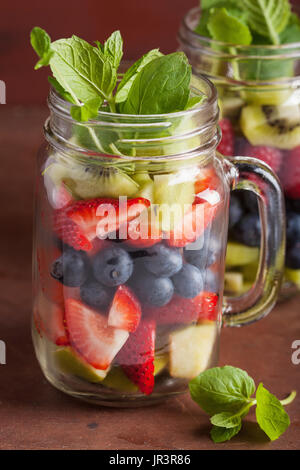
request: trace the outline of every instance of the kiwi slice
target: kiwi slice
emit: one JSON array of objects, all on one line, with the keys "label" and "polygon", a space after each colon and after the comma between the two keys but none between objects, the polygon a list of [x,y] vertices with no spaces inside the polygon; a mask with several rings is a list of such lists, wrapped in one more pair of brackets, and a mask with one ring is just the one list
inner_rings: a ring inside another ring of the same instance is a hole
[{"label": "kiwi slice", "polygon": [[254,262],[246,265],[242,267],[242,271],[244,276],[244,280],[248,282],[254,282],[256,278],[258,269],[258,262]]},{"label": "kiwi slice", "polygon": [[285,276],[286,280],[294,284],[300,289],[300,270],[290,269],[291,268],[286,268],[285,271]]},{"label": "kiwi slice", "polygon": [[262,106],[250,105],[243,108],[240,121],[241,129],[246,137],[252,145],[261,145],[275,147],[281,149],[292,149],[300,145],[300,108],[298,104],[285,105],[283,106]]},{"label": "kiwi slice", "polygon": [[229,267],[244,266],[254,262],[258,261],[259,257],[259,248],[249,247],[245,245],[234,242],[228,242],[227,247],[226,262],[226,266]]},{"label": "kiwi slice", "polygon": [[257,87],[253,89],[249,88],[241,93],[242,97],[249,103],[261,106],[266,105],[276,106],[280,105],[284,103],[288,100],[291,95],[291,91],[283,88],[279,86],[273,86],[271,87],[267,87],[258,89]]},{"label": "kiwi slice", "polygon": [[242,273],[238,272],[227,272],[225,273],[224,284],[224,289],[226,292],[230,292],[232,294],[240,294],[243,290],[243,277]]},{"label": "kiwi slice", "polygon": [[90,199],[98,197],[108,197],[115,198],[122,196],[132,197],[139,190],[139,184],[136,182],[124,172],[116,167],[109,167],[95,166],[85,167],[82,165],[67,165],[56,162],[49,165],[45,172],[45,178],[50,178],[55,185],[60,185],[62,180],[75,198]]}]

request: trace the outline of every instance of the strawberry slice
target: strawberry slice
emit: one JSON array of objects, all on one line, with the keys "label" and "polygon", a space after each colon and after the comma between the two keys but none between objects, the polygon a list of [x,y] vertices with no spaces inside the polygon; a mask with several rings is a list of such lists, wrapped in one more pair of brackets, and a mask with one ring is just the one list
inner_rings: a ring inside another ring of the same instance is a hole
[{"label": "strawberry slice", "polygon": [[129,333],[124,330],[115,328],[108,326],[107,319],[104,315],[88,307],[77,300],[73,299],[67,299],[65,303],[65,317],[70,343],[77,351],[89,364],[97,369],[104,370],[108,368],[116,355],[128,339]]},{"label": "strawberry slice", "polygon": [[77,201],[63,209],[55,211],[54,218],[54,230],[63,241],[78,250],[90,251],[94,248],[92,242],[97,236],[102,239],[107,237],[109,233],[113,233],[117,231],[122,224],[137,217],[144,210],[149,207],[150,203],[147,199],[139,198],[119,202],[119,200],[115,199],[96,198],[96,199]]},{"label": "strawberry slice", "polygon": [[216,189],[218,185],[218,179],[215,170],[212,168],[201,168],[203,169],[199,169],[195,183],[195,194],[199,196],[204,191],[208,189]]},{"label": "strawberry slice", "polygon": [[141,392],[147,395],[152,393],[154,386],[154,361],[155,339],[155,321],[141,321],[139,326],[135,332],[130,334],[130,336],[128,340],[117,356],[117,362],[121,365],[123,370],[127,376],[133,383],[137,385]]},{"label": "strawberry slice", "polygon": [[143,311],[144,315],[148,318],[155,321],[158,324],[188,324],[202,320],[216,320],[218,315],[218,310],[217,305],[218,301],[218,297],[215,293],[205,292],[201,292],[199,295],[192,299],[187,299],[174,295],[170,302],[166,305],[162,307],[146,307]]},{"label": "strawberry slice", "polygon": [[204,199],[197,198],[197,202],[190,206],[190,207],[174,230],[166,234],[166,241],[170,246],[179,247],[183,247],[199,238],[207,227],[215,217],[219,204],[217,203],[212,204]]},{"label": "strawberry slice", "polygon": [[126,239],[127,244],[141,248],[145,248],[150,247],[160,242],[162,238],[162,233],[158,226],[150,223],[146,225],[145,231],[142,226],[138,223],[138,218],[129,222],[127,230],[127,241]]},{"label": "strawberry slice", "polygon": [[54,303],[49,301],[45,296],[41,294],[38,299],[37,303],[34,309],[34,321],[37,329],[41,337],[44,334],[50,341],[59,346],[65,346],[69,344],[64,322],[64,311],[63,307]]},{"label": "strawberry slice", "polygon": [[118,287],[116,292],[109,312],[108,321],[108,325],[117,328],[131,332],[135,332],[139,324],[141,317],[141,307],[139,301],[129,288],[124,285]]}]

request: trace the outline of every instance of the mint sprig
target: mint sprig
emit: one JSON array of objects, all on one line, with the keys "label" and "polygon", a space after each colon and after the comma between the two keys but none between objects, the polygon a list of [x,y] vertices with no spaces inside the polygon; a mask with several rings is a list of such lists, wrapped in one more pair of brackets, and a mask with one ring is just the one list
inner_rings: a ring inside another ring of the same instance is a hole
[{"label": "mint sprig", "polygon": [[[191,397],[203,410],[211,416],[211,422],[213,426],[211,432],[211,436],[214,442],[223,442],[229,440],[239,432],[242,426],[242,420],[248,413],[252,406],[256,406],[256,416],[257,422],[260,427],[267,435],[272,440],[278,439],[286,430],[290,424],[290,419],[283,406],[293,402],[297,392],[293,391],[287,399],[280,401],[260,383],[256,391],[253,379],[246,372],[241,369],[230,366],[218,367],[207,370],[191,381],[189,385]],[[251,396],[256,392],[255,398]]]},{"label": "mint sprig", "polygon": [[[293,21],[292,26],[292,33],[289,32],[291,28],[291,19],[293,16],[298,19],[297,15],[291,13],[291,6],[289,0],[245,0],[241,1],[235,0],[200,0],[201,11],[201,15],[199,23],[195,29],[198,33],[219,41],[240,45],[258,44],[263,45],[278,45],[290,42],[298,42],[300,33],[300,26]],[[216,25],[212,28],[204,25],[214,21]],[[224,18],[224,21],[217,21],[212,19],[214,18]],[[229,17],[235,17],[235,21],[225,15],[225,10]],[[226,31],[225,22],[230,30]],[[238,24],[238,21],[244,25],[244,28]],[[250,33],[252,39],[248,42]]]},{"label": "mint sprig", "polygon": [[[74,119],[81,122],[96,118],[100,107],[105,105],[112,113],[141,114],[152,114],[171,113],[184,110],[196,105],[201,100],[192,96],[190,92],[191,76],[191,68],[184,53],[180,52],[164,55],[157,49],[152,50],[139,59],[125,74],[117,87],[117,83],[119,75],[118,70],[123,54],[123,40],[119,31],[115,31],[103,44],[96,40],[94,46],[74,35],[70,38],[62,39],[51,42],[50,36],[42,28],[34,27],[30,37],[32,46],[40,58],[36,68],[49,65],[54,76],[49,78],[49,82],[63,98],[72,103],[71,114]],[[95,136],[92,136],[97,148],[102,148],[101,142],[95,142]]]}]

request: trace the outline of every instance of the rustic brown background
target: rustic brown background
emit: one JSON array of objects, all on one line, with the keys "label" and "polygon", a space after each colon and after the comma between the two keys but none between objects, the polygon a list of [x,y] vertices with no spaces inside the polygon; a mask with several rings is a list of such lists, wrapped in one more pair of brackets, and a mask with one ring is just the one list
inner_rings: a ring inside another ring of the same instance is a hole
[{"label": "rustic brown background", "polygon": [[0,78],[6,82],[7,90],[7,102],[11,104],[29,104],[45,102],[48,87],[47,78],[48,70],[41,70],[36,72],[32,69],[37,59],[29,43],[29,33],[33,26],[40,26],[47,30],[53,40],[63,37],[67,37],[75,33],[91,42],[95,40],[103,41],[114,29],[120,29],[125,42],[125,59],[135,59],[152,48],[159,47],[165,53],[171,52],[177,48],[176,36],[181,19],[186,11],[198,4],[198,0],[71,0],[54,0],[48,1],[36,0],[1,2],[0,13]]}]

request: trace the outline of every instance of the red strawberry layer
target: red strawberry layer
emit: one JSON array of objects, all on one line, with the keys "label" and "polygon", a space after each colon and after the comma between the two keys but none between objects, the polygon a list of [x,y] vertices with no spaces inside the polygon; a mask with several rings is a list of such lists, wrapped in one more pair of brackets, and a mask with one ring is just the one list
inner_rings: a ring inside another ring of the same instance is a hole
[{"label": "red strawberry layer", "polygon": [[42,295],[41,295],[34,309],[34,320],[37,330],[41,336],[45,335],[50,341],[59,346],[69,345],[69,341],[67,335],[64,322],[64,311],[63,307],[49,301]]},{"label": "red strawberry layer", "polygon": [[66,326],[69,337],[70,343],[77,351],[89,364],[97,369],[105,370],[109,367],[114,358],[128,339],[129,333],[125,330],[114,328],[108,325],[106,316],[74,299],[67,299],[65,303],[65,316]]},{"label": "red strawberry layer", "polygon": [[234,134],[233,127],[230,120],[226,118],[220,120],[219,125],[221,129],[222,133],[222,138],[220,143],[217,149],[222,155],[227,156],[233,156],[234,152]]},{"label": "red strawberry layer", "polygon": [[174,230],[166,235],[166,241],[170,246],[179,247],[183,247],[199,238],[210,223],[211,223],[215,216],[219,205],[218,203],[212,204],[211,203],[201,199],[197,199],[197,202],[190,207]]},{"label": "red strawberry layer", "polygon": [[141,308],[140,304],[138,300],[131,290],[126,285],[122,285],[118,287],[118,288],[113,299],[112,304],[109,311],[108,320],[108,325],[113,327],[118,328],[125,330],[129,332],[135,332],[139,324],[141,317]]},{"label": "red strawberry layer", "polygon": [[300,146],[291,151],[286,162],[284,166],[283,173],[283,181],[284,189],[288,197],[292,199],[300,199]]},{"label": "red strawberry layer", "polygon": [[216,294],[207,292],[201,292],[198,296],[192,299],[187,299],[174,295],[171,301],[166,305],[162,307],[147,307],[143,309],[144,315],[153,320],[158,324],[189,324],[203,319],[216,321],[218,314],[218,310],[217,306],[218,302],[218,297]]},{"label": "red strawberry layer", "polygon": [[66,243],[78,250],[90,251],[93,247],[92,242],[97,236],[100,238],[106,238],[108,234],[116,232],[122,224],[137,217],[142,211],[149,207],[150,203],[148,200],[142,198],[132,199],[120,204],[118,199],[113,199],[98,198],[90,200],[81,200],[67,206],[66,208],[55,211],[53,224],[55,233]]},{"label": "red strawberry layer", "polygon": [[262,161],[267,164],[272,168],[275,173],[279,174],[282,164],[282,155],[281,151],[275,148],[264,146],[252,146],[249,144],[243,149],[243,155],[251,157],[256,158]]},{"label": "red strawberry layer", "polygon": [[147,395],[152,393],[154,386],[154,362],[155,340],[155,321],[141,321],[137,330],[133,333],[131,333],[128,340],[117,356],[116,360],[122,367],[125,373],[130,380],[137,385],[141,392]]}]

